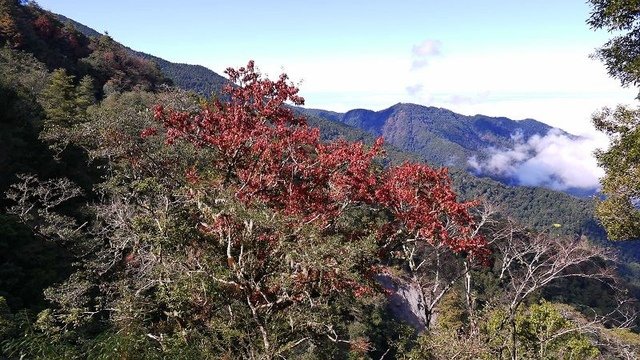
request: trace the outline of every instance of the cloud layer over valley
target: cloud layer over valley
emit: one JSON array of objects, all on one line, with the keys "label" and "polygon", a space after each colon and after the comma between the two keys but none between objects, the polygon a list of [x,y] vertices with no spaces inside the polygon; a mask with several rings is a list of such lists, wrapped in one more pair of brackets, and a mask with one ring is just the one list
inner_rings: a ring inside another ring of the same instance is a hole
[{"label": "cloud layer over valley", "polygon": [[607,140],[602,137],[576,137],[567,134],[558,129],[553,129],[544,136],[535,135],[526,140],[519,134],[513,134],[514,145],[513,149],[487,149],[486,155],[481,158],[475,157],[470,158],[468,163],[477,173],[510,181],[519,185],[532,186],[541,186],[563,191],[572,189],[589,190],[599,190],[599,178],[605,174],[598,166],[593,153],[596,149],[607,147]]}]

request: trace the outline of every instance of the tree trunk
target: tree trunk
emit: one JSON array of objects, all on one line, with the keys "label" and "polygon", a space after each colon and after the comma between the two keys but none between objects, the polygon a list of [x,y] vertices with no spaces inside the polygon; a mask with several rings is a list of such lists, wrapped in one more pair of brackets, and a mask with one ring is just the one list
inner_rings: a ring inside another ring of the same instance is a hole
[{"label": "tree trunk", "polygon": [[513,360],[517,360],[517,339],[516,328],[515,315],[512,315],[510,320],[511,326],[511,338],[512,342],[511,351],[511,359]]},{"label": "tree trunk", "polygon": [[469,320],[470,334],[474,335],[477,334],[477,323],[475,313],[475,307],[474,300],[472,294],[472,277],[470,271],[469,265],[467,261],[464,262],[465,279],[464,283],[465,289],[465,297],[466,305],[469,316]]}]

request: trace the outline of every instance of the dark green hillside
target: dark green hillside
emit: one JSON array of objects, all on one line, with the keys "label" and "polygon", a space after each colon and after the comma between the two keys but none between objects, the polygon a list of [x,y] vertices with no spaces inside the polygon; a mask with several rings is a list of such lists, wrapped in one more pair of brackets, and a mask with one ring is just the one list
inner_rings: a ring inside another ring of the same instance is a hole
[{"label": "dark green hillside", "polygon": [[521,134],[525,140],[536,134],[544,136],[552,127],[531,119],[516,121],[502,117],[492,117],[481,115],[465,116],[446,109],[399,103],[387,109],[375,112],[370,110],[357,109],[342,113],[329,112],[315,109],[304,109],[305,114],[318,116],[359,128],[377,136],[383,136],[385,140],[403,150],[418,154],[429,163],[445,166],[454,166],[466,168],[468,158],[474,155],[482,157],[482,150],[490,147],[501,148],[509,147],[513,142],[512,135]]},{"label": "dark green hillside", "polygon": [[60,14],[52,14],[56,17],[64,24],[70,23],[75,29],[87,37],[98,37],[104,35],[99,32],[87,26],[65,16]]},{"label": "dark green hillside", "polygon": [[219,93],[228,80],[214,72],[203,66],[177,63],[173,63],[155,56],[133,50],[133,53],[145,59],[155,62],[162,71],[166,77],[172,80],[174,85],[184,89],[191,90],[205,97],[209,97],[213,94]]},{"label": "dark green hillside", "polygon": [[561,233],[587,236],[604,242],[607,236],[594,218],[594,205],[591,199],[578,198],[564,193],[537,187],[509,186],[487,178],[478,178],[462,170],[452,170],[452,176],[455,186],[463,197],[469,199],[474,199],[478,198],[485,199],[491,203],[498,206],[498,210],[506,214],[510,214],[519,221],[532,227],[540,229],[550,228],[555,224],[560,224]]}]

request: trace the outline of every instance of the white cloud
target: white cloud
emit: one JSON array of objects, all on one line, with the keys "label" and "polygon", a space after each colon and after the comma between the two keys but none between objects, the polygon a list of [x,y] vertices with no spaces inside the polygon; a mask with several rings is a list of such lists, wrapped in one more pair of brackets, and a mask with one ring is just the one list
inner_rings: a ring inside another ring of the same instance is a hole
[{"label": "white cloud", "polygon": [[601,62],[588,58],[588,50],[570,49],[539,49],[458,53],[452,51],[431,61],[428,66],[413,72],[412,84],[423,83],[425,87],[418,102],[427,105],[439,106],[467,115],[483,114],[493,116],[504,116],[514,119],[532,118],[577,134],[593,132],[590,123],[591,113],[603,106],[611,106],[621,102],[632,102],[637,93],[636,89],[622,89],[617,80],[610,78]]},{"label": "white cloud", "polygon": [[408,94],[413,96],[418,94],[423,90],[424,86],[425,85],[420,84],[416,84],[414,85],[408,86],[407,85],[406,90]]},{"label": "white cloud", "polygon": [[412,51],[413,54],[418,57],[423,57],[440,55],[441,51],[441,47],[442,45],[440,41],[430,39],[426,39],[421,43],[413,46]]},{"label": "white cloud", "polygon": [[417,69],[421,68],[425,66],[430,62],[430,58],[441,55],[441,50],[442,44],[439,40],[427,39],[418,44],[413,46],[412,49],[413,60],[412,65],[412,69]]},{"label": "white cloud", "polygon": [[566,190],[571,188],[586,189],[599,189],[599,180],[604,174],[603,170],[599,168],[593,155],[594,149],[607,147],[606,137],[581,137],[577,138],[568,136],[558,129],[553,129],[544,136],[534,135],[525,142],[522,137],[514,136],[515,144],[513,148],[508,150],[488,149],[488,159],[481,161],[474,157],[469,160],[469,165],[477,171],[484,174],[506,177],[516,180],[518,184],[529,186],[543,186],[558,190]]},{"label": "white cloud", "polygon": [[480,93],[467,95],[454,94],[447,97],[445,101],[446,103],[452,105],[446,107],[461,105],[472,105],[480,103],[486,101],[490,94],[489,92],[484,92]]}]

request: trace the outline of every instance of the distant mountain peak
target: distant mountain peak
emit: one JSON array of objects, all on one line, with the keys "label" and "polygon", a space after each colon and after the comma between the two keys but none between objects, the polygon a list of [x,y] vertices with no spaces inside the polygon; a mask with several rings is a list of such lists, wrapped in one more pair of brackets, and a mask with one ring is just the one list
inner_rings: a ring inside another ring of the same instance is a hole
[{"label": "distant mountain peak", "polygon": [[466,168],[468,159],[486,148],[507,148],[513,144],[512,135],[519,134],[526,140],[535,135],[545,136],[552,127],[536,120],[528,119],[518,121],[503,117],[493,117],[481,115],[468,116],[456,113],[446,108],[399,102],[385,109],[377,111],[359,108],[342,113],[331,112],[318,109],[302,109],[307,114],[322,117],[364,130],[376,136],[383,136],[387,142],[404,150],[417,153],[430,163],[437,165]]}]

